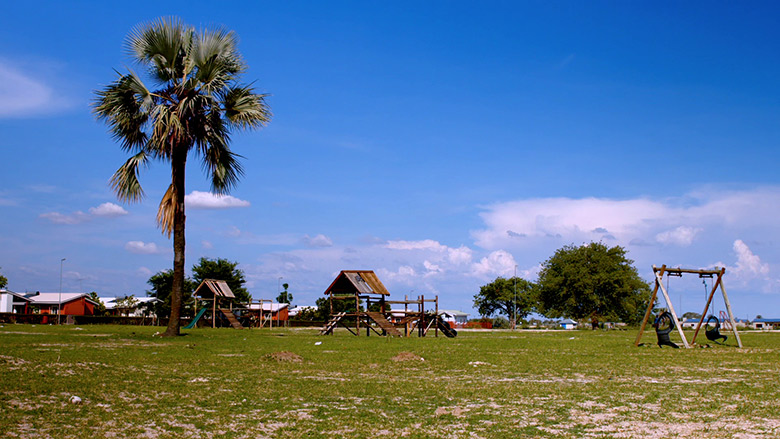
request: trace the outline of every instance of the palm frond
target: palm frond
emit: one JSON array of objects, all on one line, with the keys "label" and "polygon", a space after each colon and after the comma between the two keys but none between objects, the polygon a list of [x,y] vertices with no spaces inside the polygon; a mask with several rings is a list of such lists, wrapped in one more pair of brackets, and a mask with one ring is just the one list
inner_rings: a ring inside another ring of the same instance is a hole
[{"label": "palm frond", "polygon": [[237,38],[234,33],[223,28],[212,30],[203,30],[194,41],[193,46],[192,58],[197,70],[195,77],[204,93],[213,94],[226,86],[238,76],[246,67],[237,49]]},{"label": "palm frond", "polygon": [[240,128],[258,128],[262,127],[270,121],[272,115],[270,109],[265,101],[267,94],[256,94],[252,88],[248,86],[234,86],[226,89],[223,93],[222,99],[225,115],[232,124]]},{"label": "palm frond", "polygon": [[187,50],[187,46],[191,44],[194,30],[183,23],[179,18],[171,17],[163,17],[148,23],[142,24],[134,28],[129,35],[126,44],[129,54],[138,62],[149,67],[149,73],[161,82],[173,81],[183,76],[185,65],[184,54]]},{"label": "palm frond", "polygon": [[228,143],[219,141],[215,138],[209,143],[209,147],[205,151],[202,162],[204,170],[211,177],[211,192],[221,195],[229,193],[231,189],[235,187],[243,174],[243,168],[238,160],[240,156],[232,152],[226,144]]},{"label": "palm frond", "polygon": [[170,237],[173,231],[175,214],[178,205],[176,192],[173,184],[171,184],[165,193],[159,205],[156,219],[159,226],[163,233]]},{"label": "palm frond", "polygon": [[148,165],[148,158],[145,152],[141,151],[128,159],[114,174],[109,181],[111,187],[117,195],[118,198],[123,201],[134,202],[140,201],[145,195],[138,179],[139,167]]},{"label": "palm frond", "polygon": [[146,143],[147,137],[144,127],[148,120],[148,115],[145,110],[148,101],[142,90],[147,90],[142,82],[132,74],[123,76],[103,89],[95,92],[96,96],[93,102],[93,111],[97,118],[107,121],[114,138],[121,142],[122,149],[130,151],[140,148]]}]

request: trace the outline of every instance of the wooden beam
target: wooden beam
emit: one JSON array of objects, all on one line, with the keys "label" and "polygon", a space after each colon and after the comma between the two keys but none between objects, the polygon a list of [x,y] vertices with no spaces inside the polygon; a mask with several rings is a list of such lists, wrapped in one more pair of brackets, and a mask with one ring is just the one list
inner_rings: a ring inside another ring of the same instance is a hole
[{"label": "wooden beam", "polygon": [[[718,279],[723,296],[724,300],[732,327],[733,332],[737,341],[738,347],[743,348],[740,337],[738,333],[736,323],[732,311],[728,297],[722,279],[722,274],[721,274]],[[722,273],[726,273],[725,272],[725,268],[722,268]]]},{"label": "wooden beam", "polygon": [[683,331],[679,320],[675,311],[671,300],[668,293],[663,285],[663,280],[662,276],[658,273],[656,273],[656,278],[659,283],[661,290],[666,302],[666,304],[674,320],[675,325],[686,349],[691,347],[688,343]]},{"label": "wooden beam", "polygon": [[[638,333],[634,346],[638,346],[640,342],[648,320],[652,312],[652,309],[657,297],[657,293],[659,286],[659,282],[657,277],[655,277],[655,286],[653,292],[652,292],[650,301]],[[666,267],[664,264],[659,270],[662,276]],[[657,268],[653,264],[653,270],[655,274],[657,269]]]},{"label": "wooden beam", "polygon": [[721,281],[722,273],[718,272],[718,277],[711,290],[710,294],[708,295],[708,299],[705,305],[704,310],[696,327],[693,338],[690,344],[695,344],[698,334],[703,323],[705,317],[708,311],[710,305],[714,296],[714,294],[718,287],[718,285]]}]

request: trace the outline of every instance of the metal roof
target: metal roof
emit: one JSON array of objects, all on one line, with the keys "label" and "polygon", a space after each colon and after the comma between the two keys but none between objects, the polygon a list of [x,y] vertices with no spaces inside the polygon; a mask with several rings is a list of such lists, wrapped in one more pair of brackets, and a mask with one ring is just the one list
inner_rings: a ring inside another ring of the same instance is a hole
[{"label": "metal roof", "polygon": [[324,293],[326,295],[330,294],[339,295],[357,295],[376,294],[389,296],[390,294],[386,288],[372,270],[342,270]]},{"label": "metal roof", "polygon": [[[199,286],[198,286],[193,294],[202,297],[215,296],[222,297],[235,298],[234,294],[225,281],[221,280],[208,279],[204,279]],[[205,295],[203,293],[211,293]]]}]

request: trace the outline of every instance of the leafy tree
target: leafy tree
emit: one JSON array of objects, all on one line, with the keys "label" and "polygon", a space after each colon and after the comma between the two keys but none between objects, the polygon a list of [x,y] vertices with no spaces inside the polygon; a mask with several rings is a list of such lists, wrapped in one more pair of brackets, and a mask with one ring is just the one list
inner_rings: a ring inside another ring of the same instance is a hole
[{"label": "leafy tree", "polygon": [[553,318],[562,317],[577,319],[596,318],[600,320],[617,320],[632,324],[640,321],[644,315],[650,296],[649,285],[639,277],[632,260],[626,258],[626,250],[619,246],[609,248],[601,243],[592,242],[578,247],[570,245],[557,250],[553,256],[543,263],[537,284],[538,311],[545,316]]},{"label": "leafy tree", "polygon": [[683,319],[699,319],[701,318],[701,314],[700,313],[692,312],[686,312],[680,317]]},{"label": "leafy tree", "polygon": [[205,279],[225,280],[228,285],[235,296],[237,301],[241,303],[248,303],[252,301],[251,295],[244,286],[246,282],[243,270],[237,268],[239,262],[233,262],[222,258],[212,259],[201,257],[197,265],[192,267],[193,277],[196,287]]},{"label": "leafy tree", "polygon": [[[321,321],[325,321],[329,320],[330,314],[330,299],[327,297],[321,297],[315,301],[317,309],[312,320]],[[351,313],[355,312],[355,300],[333,300],[333,312],[335,313],[344,312]]]},{"label": "leafy tree", "polygon": [[285,303],[289,304],[292,303],[293,297],[288,291],[289,285],[288,283],[283,283],[282,286],[284,290],[280,293],[276,300],[279,303]]},{"label": "leafy tree", "polygon": [[228,148],[231,132],[238,129],[260,128],[270,120],[270,111],[264,100],[266,95],[257,93],[249,86],[238,85],[237,81],[246,67],[237,49],[237,37],[233,32],[220,28],[199,31],[176,18],[162,18],[135,28],[128,37],[127,48],[132,59],[146,71],[148,84],[132,70],[95,94],[94,111],[98,119],[105,121],[124,151],[133,154],[113,175],[109,183],[121,201],[138,202],[144,195],[138,178],[139,170],[153,160],[166,161],[171,167],[171,182],[160,203],[157,215],[158,225],[169,238],[173,235],[174,262],[170,299],[170,320],[164,336],[174,336],[180,333],[180,316],[185,285],[185,173],[188,154],[193,151],[201,158],[203,168],[211,179],[211,191],[216,194],[227,194],[237,183],[243,171],[237,156]]},{"label": "leafy tree", "polygon": [[93,291],[88,294],[88,298],[92,300],[98,304],[94,308],[94,315],[101,316],[106,314],[106,310],[105,305],[99,297],[97,292]]},{"label": "leafy tree", "polygon": [[5,289],[8,283],[8,279],[5,276],[1,275],[0,276],[0,289]]},{"label": "leafy tree", "polygon": [[[167,317],[171,316],[171,294],[173,286],[174,276],[173,270],[163,270],[151,276],[147,282],[152,288],[147,293],[148,296],[157,298],[160,301],[147,303],[145,306],[154,313],[158,317]],[[189,278],[185,278],[183,287],[184,291],[182,302],[182,315],[192,316],[194,313],[193,309],[194,301],[192,293],[197,285]]]},{"label": "leafy tree", "polygon": [[518,320],[523,318],[533,311],[533,292],[534,284],[524,279],[517,277],[507,279],[502,277],[498,277],[492,282],[486,285],[480,287],[480,292],[474,296],[474,304],[481,316],[491,316],[495,314],[505,315],[510,321],[515,317],[515,306]]},{"label": "leafy tree", "polygon": [[115,301],[116,307],[115,307],[120,313],[120,315],[123,314],[126,316],[129,315],[130,311],[135,308],[139,301],[134,295],[131,295]]}]

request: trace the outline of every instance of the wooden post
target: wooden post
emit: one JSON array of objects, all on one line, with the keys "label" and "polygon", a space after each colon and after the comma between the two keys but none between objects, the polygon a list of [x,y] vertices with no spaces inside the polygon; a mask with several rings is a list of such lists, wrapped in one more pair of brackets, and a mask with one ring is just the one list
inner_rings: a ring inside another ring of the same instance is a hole
[{"label": "wooden post", "polygon": [[[409,296],[405,294],[404,295],[404,319],[409,316]],[[406,320],[406,324],[404,324],[404,335],[408,337],[409,335],[409,326],[413,323],[408,320]]]},{"label": "wooden post", "polygon": [[438,295],[436,295],[435,298],[435,323],[436,321],[435,328],[435,337],[438,337],[438,321],[439,317],[438,310]]},{"label": "wooden post", "polygon": [[216,320],[216,305],[217,297],[215,293],[213,297],[212,314],[212,328],[215,328]]},{"label": "wooden post", "polygon": [[[652,312],[652,309],[657,297],[657,292],[659,288],[659,282],[656,276],[656,267],[657,266],[653,265],[653,269],[655,280],[655,286],[649,303],[638,334],[634,345],[635,347],[639,345],[648,320]],[[661,276],[662,276],[667,265],[663,265],[660,269]]]},{"label": "wooden post", "polygon": [[696,327],[693,338],[691,342],[692,345],[695,345],[696,339],[708,310],[714,296],[714,294],[717,289],[718,285],[721,281],[722,272],[718,274],[718,277],[712,288],[705,305],[704,310]]},{"label": "wooden post", "polygon": [[730,304],[721,276],[725,273],[725,268],[721,268],[721,273],[718,278],[726,307],[731,325],[739,348],[743,348],[740,337],[738,333],[735,320],[733,316],[732,310]]},{"label": "wooden post", "polygon": [[356,292],[355,295],[356,309],[355,313],[356,317],[356,335],[359,335],[360,322],[360,318],[361,316],[359,308],[360,302],[359,297],[359,293]]},{"label": "wooden post", "polygon": [[662,282],[663,281],[662,277],[658,274],[656,274],[656,278],[659,283],[662,292],[669,310],[672,315],[676,327],[685,347],[686,348],[690,348],[681,326],[680,322],[675,311],[671,300]]}]

